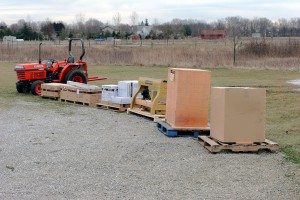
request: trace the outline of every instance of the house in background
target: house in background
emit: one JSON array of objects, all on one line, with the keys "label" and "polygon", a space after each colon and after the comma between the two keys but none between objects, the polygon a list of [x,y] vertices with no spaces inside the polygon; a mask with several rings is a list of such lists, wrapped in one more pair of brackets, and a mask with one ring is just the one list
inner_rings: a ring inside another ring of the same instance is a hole
[{"label": "house in background", "polygon": [[139,35],[143,38],[144,38],[149,35],[151,31],[153,28],[153,26],[138,25],[134,27],[133,26],[133,30],[134,34]]},{"label": "house in background", "polygon": [[257,32],[253,33],[252,34],[252,38],[261,38],[261,33]]},{"label": "house in background", "polygon": [[103,26],[105,27],[101,28],[101,31],[104,33],[108,32],[112,34],[115,30],[116,33],[117,29],[115,27],[109,26]]},{"label": "house in background", "polygon": [[224,30],[203,30],[200,35],[201,39],[224,39],[226,36],[226,31]]},{"label": "house in background", "polygon": [[3,38],[3,42],[6,43],[10,43],[17,42],[17,38],[14,36],[4,36]]}]

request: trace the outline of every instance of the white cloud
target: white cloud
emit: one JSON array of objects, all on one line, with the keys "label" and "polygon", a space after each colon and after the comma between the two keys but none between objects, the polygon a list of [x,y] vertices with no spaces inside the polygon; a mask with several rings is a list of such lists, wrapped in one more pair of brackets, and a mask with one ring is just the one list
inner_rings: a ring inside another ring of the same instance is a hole
[{"label": "white cloud", "polygon": [[300,9],[300,2],[297,0],[282,1],[278,0],[195,0],[154,0],[149,1],[133,0],[101,0],[103,1],[91,0],[88,1],[84,0],[41,0],[37,1],[29,0],[9,0],[11,1],[0,2],[0,20],[10,24],[15,23],[20,19],[26,19],[29,15],[33,21],[42,21],[49,17],[53,21],[63,21],[69,23],[75,22],[75,15],[81,13],[85,15],[86,19],[95,18],[103,22],[112,21],[112,16],[119,12],[122,19],[121,23],[129,23],[129,16],[134,11],[138,13],[139,21],[149,19],[150,23],[152,19],[157,19],[161,22],[171,21],[174,18],[189,19],[189,18],[210,21],[220,19],[229,16],[239,16],[248,18],[257,17],[266,17],[271,19],[299,17],[298,12]]}]

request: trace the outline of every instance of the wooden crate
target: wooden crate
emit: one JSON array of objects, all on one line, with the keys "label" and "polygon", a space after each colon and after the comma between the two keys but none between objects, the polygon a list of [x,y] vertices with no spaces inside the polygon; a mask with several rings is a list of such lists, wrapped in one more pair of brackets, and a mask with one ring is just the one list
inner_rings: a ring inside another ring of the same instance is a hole
[{"label": "wooden crate", "polygon": [[42,93],[41,91],[41,96],[44,97],[48,98],[59,99],[60,97],[61,88],[66,84],[58,83],[45,83],[41,85]]},{"label": "wooden crate", "polygon": [[62,88],[60,100],[66,102],[72,102],[80,104],[87,105],[94,107],[96,107],[97,103],[99,103],[101,95],[101,92],[99,91],[92,91],[83,89],[73,86],[67,86]]}]

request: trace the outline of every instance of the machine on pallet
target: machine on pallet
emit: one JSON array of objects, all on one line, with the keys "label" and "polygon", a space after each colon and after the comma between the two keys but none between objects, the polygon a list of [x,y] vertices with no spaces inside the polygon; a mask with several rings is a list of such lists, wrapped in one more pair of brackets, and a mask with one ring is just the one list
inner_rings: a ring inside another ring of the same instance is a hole
[{"label": "machine on pallet", "polygon": [[140,77],[138,83],[138,88],[132,99],[130,107],[127,111],[133,113],[153,118],[156,116],[163,116],[165,115],[166,107],[167,85],[167,81],[165,80],[148,78],[144,77]]}]

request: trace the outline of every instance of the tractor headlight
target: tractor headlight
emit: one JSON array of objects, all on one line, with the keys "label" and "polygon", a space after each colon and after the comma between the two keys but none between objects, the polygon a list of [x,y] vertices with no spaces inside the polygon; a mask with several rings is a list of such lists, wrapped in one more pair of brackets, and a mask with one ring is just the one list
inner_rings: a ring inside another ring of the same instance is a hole
[{"label": "tractor headlight", "polygon": [[15,66],[15,70],[23,70],[24,68],[24,66],[17,65],[19,66]]}]

